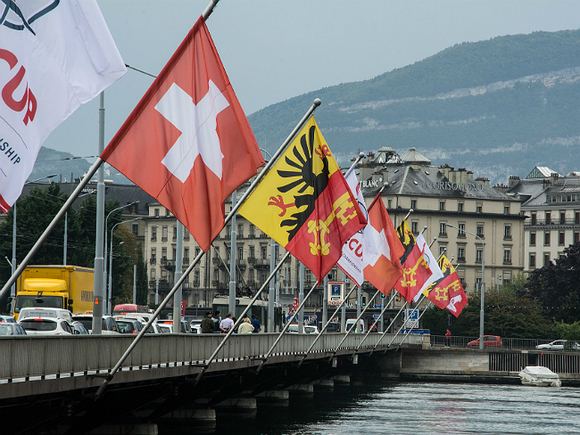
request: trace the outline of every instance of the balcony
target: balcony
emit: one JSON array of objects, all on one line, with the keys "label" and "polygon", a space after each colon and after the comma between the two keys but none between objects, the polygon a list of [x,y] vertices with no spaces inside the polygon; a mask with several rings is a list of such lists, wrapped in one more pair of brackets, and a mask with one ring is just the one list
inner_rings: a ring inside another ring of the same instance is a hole
[{"label": "balcony", "polygon": [[156,265],[157,263],[157,261],[156,257],[151,257],[149,263],[152,265]]}]

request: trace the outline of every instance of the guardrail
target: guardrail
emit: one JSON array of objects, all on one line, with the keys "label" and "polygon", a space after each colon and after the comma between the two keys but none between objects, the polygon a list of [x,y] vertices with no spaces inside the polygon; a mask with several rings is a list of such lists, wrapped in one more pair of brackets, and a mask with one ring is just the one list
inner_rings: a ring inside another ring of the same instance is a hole
[{"label": "guardrail", "polygon": [[[505,338],[501,337],[502,346],[498,348],[512,350],[535,350],[537,345],[541,344],[550,343],[556,339],[534,339],[512,338]],[[450,347],[459,348],[464,348],[468,347],[468,343],[479,338],[480,337],[458,336],[452,336],[450,340]],[[431,335],[430,340],[431,346],[438,347],[442,347],[446,346],[446,337],[443,335]],[[572,349],[567,349],[567,351],[572,351]]]},{"label": "guardrail", "polygon": [[[23,336],[3,337],[0,341],[0,384],[18,381],[26,381],[50,377],[77,376],[100,373],[107,373],[116,363],[133,340],[133,336],[88,335],[84,336],[51,337]],[[218,334],[197,335],[189,334],[160,334],[144,336],[123,364],[122,370],[147,367],[166,367],[203,364],[211,355],[225,336]],[[266,354],[277,338],[278,334],[261,333],[233,335],[217,356],[216,362],[233,361],[251,358],[258,358]],[[272,355],[296,355],[296,360],[300,359],[315,337],[310,334],[285,334]],[[344,334],[335,333],[323,335],[313,348],[310,357],[315,358],[317,353],[333,352],[339,344]],[[354,351],[362,338],[362,334],[350,334],[339,348]],[[359,352],[371,349],[382,334],[371,333]],[[408,344],[421,344],[422,340],[421,336],[410,336],[404,342]],[[393,335],[389,334],[380,341],[379,348],[389,343]],[[404,337],[399,336],[391,346],[395,346],[402,342]]]}]

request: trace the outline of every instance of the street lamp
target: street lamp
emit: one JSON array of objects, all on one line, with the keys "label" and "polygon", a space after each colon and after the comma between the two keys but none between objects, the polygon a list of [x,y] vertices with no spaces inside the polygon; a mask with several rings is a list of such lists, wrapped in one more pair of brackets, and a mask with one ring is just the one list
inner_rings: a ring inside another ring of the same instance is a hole
[{"label": "street lamp", "polygon": [[111,309],[112,289],[112,270],[113,248],[113,233],[115,229],[118,225],[142,219],[141,217],[128,220],[117,223],[112,227],[111,232],[110,248],[109,259],[108,292],[106,290],[105,293],[107,296],[107,310],[110,315],[112,311]]},{"label": "street lamp", "polygon": [[476,234],[470,232],[447,223],[445,223],[446,226],[454,228],[458,230],[459,232],[469,234],[479,239],[482,245],[482,257],[481,261],[482,265],[481,291],[480,317],[480,327],[479,348],[482,349],[484,348],[484,306],[485,286],[484,282],[485,264],[485,244],[481,238],[481,237]]},{"label": "street lamp", "polygon": [[[108,219],[113,213],[117,211],[125,208],[132,205],[139,203],[139,201],[137,200],[132,202],[116,208],[107,214],[104,227],[105,228],[104,235],[105,236],[104,241],[104,254],[103,258],[105,259],[105,263],[103,269],[103,292],[106,296],[107,292],[107,271],[106,267],[107,249],[107,235]],[[110,307],[110,302],[108,306],[108,310],[109,308],[108,314],[111,314]],[[110,269],[109,272],[110,274]]]},{"label": "street lamp", "polygon": [[[17,202],[14,202],[13,209],[13,223],[12,246],[11,275],[14,275],[16,270],[16,249],[17,227]],[[16,282],[11,287],[11,312],[14,313],[14,308],[16,293]],[[54,178],[58,174],[52,174],[50,175],[26,182],[25,185],[35,183],[41,180]]]}]

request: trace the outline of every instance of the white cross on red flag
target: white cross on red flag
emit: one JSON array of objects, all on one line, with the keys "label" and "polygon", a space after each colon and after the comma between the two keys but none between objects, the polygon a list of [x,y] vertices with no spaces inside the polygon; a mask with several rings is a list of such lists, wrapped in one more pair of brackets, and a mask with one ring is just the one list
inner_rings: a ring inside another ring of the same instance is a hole
[{"label": "white cross on red flag", "polygon": [[209,250],[211,243],[223,228],[225,216],[224,203],[231,193],[255,174],[264,161],[255,137],[234,92],[205,23],[201,16],[172,57],[105,150],[101,157],[162,204],[187,228],[204,251]]}]

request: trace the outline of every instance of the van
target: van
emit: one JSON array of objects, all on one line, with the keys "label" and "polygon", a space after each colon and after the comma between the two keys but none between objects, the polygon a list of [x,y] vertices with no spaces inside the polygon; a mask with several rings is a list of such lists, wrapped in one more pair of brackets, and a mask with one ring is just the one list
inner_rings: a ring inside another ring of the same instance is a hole
[{"label": "van", "polygon": [[62,319],[67,320],[71,325],[73,320],[71,312],[65,309],[59,308],[53,308],[31,307],[25,307],[21,309],[19,315],[19,321],[28,318],[43,318]]},{"label": "van", "polygon": [[[366,331],[365,321],[363,319],[359,319],[357,327],[356,325],[351,332],[356,333],[365,333]],[[346,321],[345,328],[345,332],[348,332],[353,325],[355,325],[356,319],[347,319]]]}]

